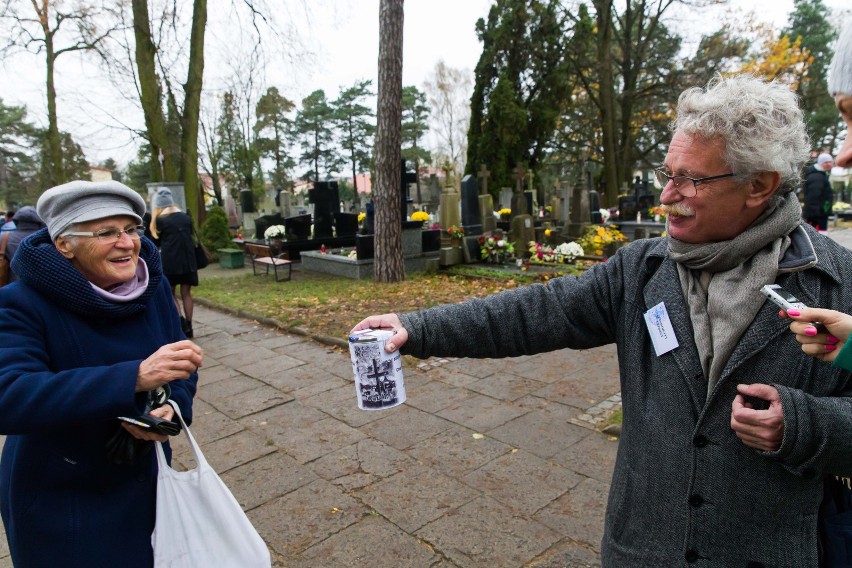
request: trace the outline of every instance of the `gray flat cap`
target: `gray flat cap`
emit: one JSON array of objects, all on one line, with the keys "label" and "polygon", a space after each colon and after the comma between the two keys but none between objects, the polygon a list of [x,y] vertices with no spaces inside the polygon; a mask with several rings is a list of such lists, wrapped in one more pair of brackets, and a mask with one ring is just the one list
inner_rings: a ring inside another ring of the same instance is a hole
[{"label": "gray flat cap", "polygon": [[117,181],[94,182],[77,180],[51,188],[41,195],[36,206],[37,212],[47,226],[51,239],[55,239],[72,224],[85,222],[115,216],[129,216],[135,219],[137,223],[142,224],[142,216],[146,210],[146,203],[139,194]]}]

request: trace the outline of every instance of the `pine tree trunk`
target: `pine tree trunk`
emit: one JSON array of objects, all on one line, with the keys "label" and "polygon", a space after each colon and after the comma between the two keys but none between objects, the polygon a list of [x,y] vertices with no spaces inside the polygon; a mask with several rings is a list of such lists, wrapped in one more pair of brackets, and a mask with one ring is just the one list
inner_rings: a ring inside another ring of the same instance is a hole
[{"label": "pine tree trunk", "polygon": [[198,179],[198,139],[200,104],[203,79],[204,61],[204,40],[207,18],[207,0],[194,0],[190,45],[189,66],[184,87],[185,95],[182,121],[181,152],[181,168],[187,206],[193,219],[200,223],[203,217],[198,209],[204,207]]},{"label": "pine tree trunk", "polygon": [[403,0],[380,0],[380,39],[378,69],[378,100],[376,146],[376,187],[374,192],[375,218],[375,279],[379,282],[396,282],[404,279],[404,268],[401,239],[400,197],[401,173],[400,167],[401,157],[400,145],[401,141],[403,25],[404,17]]},{"label": "pine tree trunk", "polygon": [[594,0],[597,16],[597,60],[600,73],[600,104],[604,165],[605,194],[600,205],[608,207],[617,204],[618,186],[618,148],[616,142],[617,121],[615,88],[612,65],[612,0]]}]

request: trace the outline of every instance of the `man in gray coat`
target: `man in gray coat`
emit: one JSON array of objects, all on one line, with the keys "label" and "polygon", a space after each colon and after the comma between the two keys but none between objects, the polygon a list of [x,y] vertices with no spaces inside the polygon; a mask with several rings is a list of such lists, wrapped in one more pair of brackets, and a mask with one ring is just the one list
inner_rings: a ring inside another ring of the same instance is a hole
[{"label": "man in gray coat", "polygon": [[801,209],[793,193],[809,149],[802,113],[788,88],[744,76],[715,80],[705,89],[690,89],[681,94],[667,156],[656,177],[664,187],[660,200],[668,214],[667,237],[636,241],[579,277],[565,277],[480,299],[400,315],[390,314],[366,318],[353,329],[386,328],[397,333],[386,346],[416,356],[502,357],[526,355],[564,348],[584,349],[616,342],[621,372],[623,427],[610,491],[601,553],[605,567],[812,567],[818,565],[817,517],[824,475],[850,476],[852,467],[852,376],[802,353],[786,322],[758,290],[765,284],[778,283],[809,305],[852,311],[852,283],[844,279],[852,265],[852,253],[800,222]]}]

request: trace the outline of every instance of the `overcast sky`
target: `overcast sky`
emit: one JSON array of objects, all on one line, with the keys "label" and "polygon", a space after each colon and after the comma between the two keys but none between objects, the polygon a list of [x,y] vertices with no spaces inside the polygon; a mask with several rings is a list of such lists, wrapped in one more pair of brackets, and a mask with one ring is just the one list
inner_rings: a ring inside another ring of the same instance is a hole
[{"label": "overcast sky", "polygon": [[[316,51],[315,59],[296,62],[295,68],[283,63],[266,70],[266,82],[277,87],[286,96],[296,102],[318,87],[324,89],[329,98],[334,98],[342,87],[350,86],[360,79],[372,79],[375,87],[378,52],[378,0],[319,0],[310,19],[309,46]],[[80,64],[69,55],[59,60],[57,85],[60,128],[71,132],[83,147],[90,161],[96,163],[111,156],[123,165],[135,156],[134,143],[118,129],[104,128],[105,124],[123,123],[134,128],[142,128],[142,115],[108,84],[93,67]],[[441,58],[451,67],[472,71],[481,52],[474,29],[476,19],[486,16],[492,0],[406,0],[405,6],[403,84],[421,87]],[[46,124],[44,96],[44,73],[40,57],[20,55],[5,62],[0,71],[0,96],[6,104],[27,105],[30,121]],[[731,0],[730,4],[738,9],[754,9],[760,18],[778,27],[785,25],[794,0]],[[679,17],[679,25],[693,33],[680,30],[685,37],[698,37],[718,24],[729,12],[701,13],[692,9]],[[224,66],[217,63],[216,54],[207,59],[205,74],[205,89],[220,88]],[[849,0],[823,0],[829,7],[837,10],[848,9]],[[211,12],[222,6],[226,0],[213,0],[208,4]],[[227,32],[212,32],[208,37],[227,37]],[[98,109],[112,108],[112,114],[103,114]],[[217,22],[216,13],[212,13],[211,22]],[[270,0],[271,5],[286,0]]]}]

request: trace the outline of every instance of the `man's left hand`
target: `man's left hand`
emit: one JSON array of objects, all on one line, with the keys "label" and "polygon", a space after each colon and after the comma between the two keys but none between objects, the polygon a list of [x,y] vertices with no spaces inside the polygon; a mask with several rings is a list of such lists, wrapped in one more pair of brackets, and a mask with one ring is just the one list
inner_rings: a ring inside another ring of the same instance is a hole
[{"label": "man's left hand", "polygon": [[[738,384],[737,389],[739,394],[735,398],[732,405],[731,426],[743,443],[752,448],[763,451],[776,451],[780,447],[783,437],[783,415],[781,401],[778,391],[774,387],[763,384]],[[764,400],[769,404],[768,408],[761,410],[755,409],[751,403],[746,400],[746,396]]]}]

